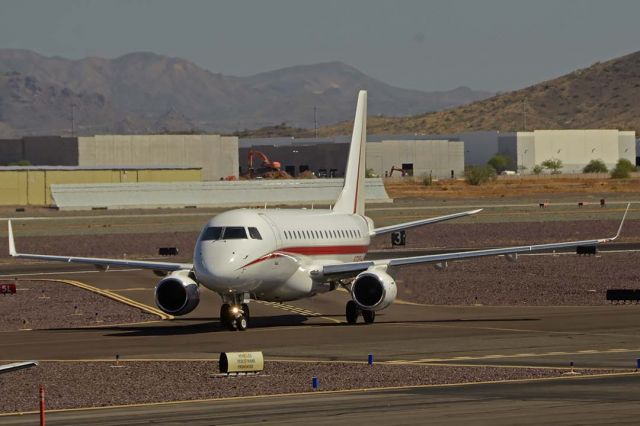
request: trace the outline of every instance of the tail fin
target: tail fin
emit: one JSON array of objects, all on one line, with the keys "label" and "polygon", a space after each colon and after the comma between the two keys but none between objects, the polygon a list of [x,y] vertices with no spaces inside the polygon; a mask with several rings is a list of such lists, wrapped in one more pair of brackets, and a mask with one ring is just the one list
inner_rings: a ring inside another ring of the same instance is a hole
[{"label": "tail fin", "polygon": [[340,213],[364,214],[365,201],[364,192],[365,164],[366,123],[367,117],[367,92],[362,89],[359,93],[348,160],[345,175],[345,179],[343,188],[334,206],[333,211]]}]

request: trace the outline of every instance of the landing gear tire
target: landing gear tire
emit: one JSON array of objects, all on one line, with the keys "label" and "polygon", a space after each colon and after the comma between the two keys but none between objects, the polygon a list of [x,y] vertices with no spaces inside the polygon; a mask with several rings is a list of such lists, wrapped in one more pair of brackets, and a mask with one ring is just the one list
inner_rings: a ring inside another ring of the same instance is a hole
[{"label": "landing gear tire", "polygon": [[250,314],[249,305],[245,303],[241,305],[241,308],[245,317],[248,322],[250,318]]},{"label": "landing gear tire", "polygon": [[220,321],[222,325],[228,328],[230,328],[232,321],[231,310],[231,306],[226,303],[221,305],[220,312]]},{"label": "landing gear tire", "polygon": [[374,323],[375,319],[376,313],[375,311],[367,310],[362,310],[362,315],[365,323],[368,324]]},{"label": "landing gear tire", "polygon": [[346,319],[348,324],[355,324],[357,321],[358,317],[360,313],[360,310],[357,305],[353,300],[351,300],[347,302],[346,307]]},{"label": "landing gear tire", "polygon": [[240,331],[244,331],[248,328],[248,323],[247,318],[243,315],[239,315],[235,320],[235,328]]}]

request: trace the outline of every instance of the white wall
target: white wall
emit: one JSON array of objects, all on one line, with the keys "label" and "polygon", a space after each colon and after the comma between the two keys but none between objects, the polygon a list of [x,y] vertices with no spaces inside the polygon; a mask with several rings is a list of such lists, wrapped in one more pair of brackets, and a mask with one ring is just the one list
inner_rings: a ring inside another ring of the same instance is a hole
[{"label": "white wall", "polygon": [[538,130],[531,132],[517,132],[517,157],[518,165],[524,165],[526,173],[530,173],[533,167],[549,159],[560,159],[563,165],[562,173],[580,173],[586,164],[595,159],[603,160],[608,168],[613,168],[620,158],[626,158],[635,163],[636,150],[635,145],[635,132],[612,130],[591,129],[587,130]]}]

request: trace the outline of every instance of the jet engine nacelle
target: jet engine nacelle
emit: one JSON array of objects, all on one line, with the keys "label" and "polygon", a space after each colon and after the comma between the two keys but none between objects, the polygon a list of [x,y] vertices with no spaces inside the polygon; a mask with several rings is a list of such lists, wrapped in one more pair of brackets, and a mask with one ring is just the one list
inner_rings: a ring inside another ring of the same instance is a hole
[{"label": "jet engine nacelle", "polygon": [[397,288],[394,280],[388,273],[381,271],[371,270],[360,273],[355,279],[352,285],[352,297],[356,304],[362,309],[376,311],[386,308],[395,300],[397,293]]},{"label": "jet engine nacelle", "polygon": [[163,279],[155,286],[155,301],[157,306],[165,313],[178,316],[188,314],[198,306],[200,298],[198,285],[193,279],[188,276],[188,272],[184,271],[177,271]]}]

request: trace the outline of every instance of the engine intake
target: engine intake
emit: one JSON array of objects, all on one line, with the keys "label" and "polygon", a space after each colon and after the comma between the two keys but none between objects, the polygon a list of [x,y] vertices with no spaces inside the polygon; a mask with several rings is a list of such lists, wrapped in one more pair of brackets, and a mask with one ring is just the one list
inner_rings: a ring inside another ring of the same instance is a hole
[{"label": "engine intake", "polygon": [[397,293],[397,288],[394,279],[385,272],[373,270],[360,273],[355,279],[352,285],[352,297],[356,304],[362,309],[376,311],[386,308],[395,300]]},{"label": "engine intake", "polygon": [[198,284],[188,276],[188,272],[183,271],[179,271],[173,273],[160,281],[155,288],[155,301],[157,306],[165,313],[178,316],[187,314],[194,310],[198,305],[200,300]]}]

